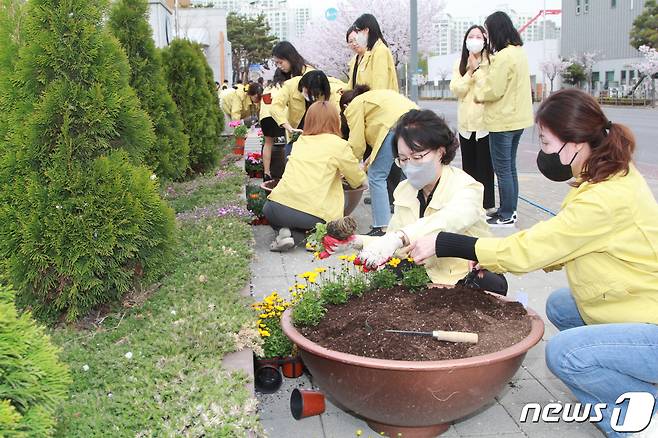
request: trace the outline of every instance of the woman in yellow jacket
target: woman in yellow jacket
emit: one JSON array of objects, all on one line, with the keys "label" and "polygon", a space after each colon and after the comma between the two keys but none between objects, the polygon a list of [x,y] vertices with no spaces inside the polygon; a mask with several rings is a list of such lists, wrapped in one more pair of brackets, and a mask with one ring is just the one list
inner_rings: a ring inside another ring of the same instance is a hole
[{"label": "woman in yellow jacket", "polygon": [[[342,81],[326,76],[321,70],[310,70],[300,77],[295,77],[286,81],[272,102],[270,111],[271,115],[278,125],[286,129],[290,140],[294,132],[303,132],[305,116],[308,109],[314,102],[325,100],[330,101],[338,111],[340,97],[345,85]],[[289,144],[287,152],[289,155],[290,149]]]},{"label": "woman in yellow jacket", "polygon": [[487,213],[495,213],[494,176],[489,146],[489,134],[484,125],[484,104],[474,102],[474,91],[476,82],[484,80],[482,66],[488,65],[488,54],[485,48],[487,43],[484,28],[478,25],[473,25],[467,31],[464,37],[461,58],[455,62],[450,83],[450,90],[458,99],[458,128],[463,170],[473,177],[484,186],[484,193],[483,206]]},{"label": "woman in yellow jacket", "polygon": [[372,226],[371,235],[382,235],[391,218],[389,193],[387,189],[387,178],[394,163],[393,142],[393,134],[391,130],[402,115],[413,109],[419,108],[416,104],[399,93],[391,90],[371,90],[365,85],[358,85],[355,89],[345,92],[341,97],[340,103],[343,114],[343,135],[348,141],[357,159],[363,160],[367,145],[371,146],[371,151],[366,160],[366,166],[368,170],[368,178],[372,207]]},{"label": "woman in yellow jacket", "polygon": [[262,155],[263,155],[263,163],[264,171],[263,180],[267,181],[272,179],[271,174],[271,167],[272,149],[275,139],[281,137],[285,136],[285,130],[278,125],[271,115],[270,109],[273,97],[275,97],[279,91],[285,80],[285,76],[283,72],[277,68],[274,74],[272,84],[263,90],[261,86],[255,86],[249,90],[248,94],[260,104],[259,121],[264,139]]},{"label": "woman in yellow jacket", "polygon": [[493,55],[489,66],[480,66],[486,73],[482,82],[476,82],[474,94],[475,103],[484,103],[484,127],[489,133],[489,141],[493,166],[498,182],[500,208],[487,220],[490,225],[496,227],[513,227],[517,220],[518,180],[516,164],[516,156],[519,142],[524,129],[533,125],[533,116],[530,77],[528,63],[521,38],[508,15],[499,11],[488,16],[485,22],[490,50]]},{"label": "woman in yellow jacket", "polygon": [[340,138],[340,124],[338,112],[333,104],[322,100],[311,105],[306,116],[305,132],[296,143],[281,180],[269,196],[263,210],[265,216],[278,234],[269,248],[273,251],[286,251],[294,247],[294,240],[291,234],[291,229],[310,230],[318,223],[323,223],[343,217],[344,205],[344,193],[341,180],[341,174],[350,186],[355,188],[361,185],[366,178],[346,141]]},{"label": "woman in yellow jacket", "polygon": [[225,114],[230,117],[230,120],[240,120],[250,116],[253,103],[244,87],[240,85],[236,90],[226,96],[222,100],[222,109]]},{"label": "woman in yellow jacket", "polygon": [[[395,127],[393,144],[396,144],[396,164],[402,168],[407,178],[398,185],[394,195],[395,211],[385,235],[380,237],[356,236],[352,245],[364,247],[358,257],[371,266],[380,266],[400,250],[420,237],[440,231],[452,231],[476,237],[489,236],[489,231],[482,206],[482,185],[460,169],[449,165],[455,156],[458,145],[455,136],[443,119],[430,110],[413,110],[406,113]],[[427,272],[433,283],[453,285],[468,273],[469,265],[467,261],[456,258],[440,260],[435,257],[426,264]]]},{"label": "woman in yellow jacket", "polygon": [[399,91],[397,74],[392,54],[375,17],[371,14],[362,14],[354,23],[347,32],[346,38],[350,47],[355,53],[348,66],[349,78],[347,89],[352,89],[359,85],[368,85],[372,90],[385,89]]},{"label": "woman in yellow jacket", "polygon": [[[569,88],[552,94],[539,108],[536,117],[542,144],[537,159],[538,168],[549,180],[564,181],[576,177],[559,213],[551,219],[505,238],[477,238],[443,232],[420,239],[412,245],[411,254],[417,262],[437,257],[456,257],[476,261],[484,268],[497,272],[525,273],[539,269],[550,270],[565,268],[570,288],[557,290],[549,296],[546,306],[547,318],[561,331],[547,344],[546,357],[548,366],[573,392],[581,403],[607,403],[601,423],[596,424],[609,436],[620,436],[611,427],[611,416],[619,396],[626,392],[647,392],[655,398],[658,379],[658,205],[646,182],[632,163],[632,155],[635,147],[633,135],[625,126],[609,121],[597,103],[589,94]],[[658,437],[658,420],[655,416],[649,429]]]}]

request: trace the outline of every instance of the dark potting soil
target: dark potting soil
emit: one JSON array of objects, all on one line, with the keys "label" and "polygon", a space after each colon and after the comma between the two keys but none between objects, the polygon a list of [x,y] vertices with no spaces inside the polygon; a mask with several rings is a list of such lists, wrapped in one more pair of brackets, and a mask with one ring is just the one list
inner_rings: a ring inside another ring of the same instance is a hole
[{"label": "dark potting soil", "polygon": [[[401,287],[391,289],[379,290],[365,293],[362,297],[352,297],[345,305],[329,305],[325,316],[318,326],[301,328],[300,332],[309,339],[329,349],[361,356],[395,360],[423,361],[455,359],[483,355],[501,350],[519,342],[530,333],[531,321],[522,303],[502,301],[480,290],[459,287],[455,288],[432,288],[413,293]],[[437,340],[431,337],[406,335],[384,332],[388,329],[418,331],[429,331],[438,330],[475,332],[479,335],[478,344],[456,343]]]}]

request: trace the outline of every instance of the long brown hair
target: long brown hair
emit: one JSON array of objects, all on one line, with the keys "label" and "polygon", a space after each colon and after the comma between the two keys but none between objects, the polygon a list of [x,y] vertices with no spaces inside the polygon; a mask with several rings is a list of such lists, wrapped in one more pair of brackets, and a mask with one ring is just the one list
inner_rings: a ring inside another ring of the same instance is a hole
[{"label": "long brown hair", "polygon": [[565,89],[554,93],[541,104],[536,114],[536,122],[543,127],[548,129],[563,142],[588,143],[591,149],[591,154],[584,165],[579,180],[574,186],[587,181],[593,183],[601,182],[620,172],[627,175],[635,147],[635,139],[631,131],[625,125],[610,122],[595,99],[585,92],[574,89]]},{"label": "long brown hair", "polygon": [[312,104],[308,109],[305,117],[303,135],[333,134],[339,136],[341,135],[339,114],[333,103],[329,101],[319,101]]}]

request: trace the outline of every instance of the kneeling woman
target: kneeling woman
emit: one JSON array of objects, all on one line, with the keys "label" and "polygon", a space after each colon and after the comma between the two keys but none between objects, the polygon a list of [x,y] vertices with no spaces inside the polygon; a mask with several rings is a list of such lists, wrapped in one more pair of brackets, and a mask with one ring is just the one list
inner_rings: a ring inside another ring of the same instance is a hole
[{"label": "kneeling woman", "polygon": [[[497,272],[525,273],[539,269],[550,270],[565,268],[570,288],[558,289],[549,296],[546,305],[547,318],[561,331],[546,344],[546,362],[551,371],[569,387],[581,403],[606,403],[608,407],[602,410],[603,420],[596,424],[610,437],[627,436],[612,429],[612,424],[621,424],[629,404],[617,399],[626,392],[645,392],[655,399],[658,377],[658,206],[647,183],[631,162],[635,145],[633,135],[625,126],[609,121],[593,97],[581,91],[569,89],[553,93],[538,109],[536,117],[542,144],[537,159],[538,168],[544,176],[557,182],[576,178],[557,216],[508,237],[483,239],[443,232],[420,239],[412,245],[411,253],[416,261],[433,260],[438,256],[459,257],[479,262],[482,267]],[[658,402],[653,407],[653,420],[642,436],[658,436]],[[616,409],[622,412],[615,420]]]},{"label": "kneeling woman", "polygon": [[[380,237],[357,236],[356,245],[363,244],[364,248],[358,256],[372,266],[378,266],[386,262],[397,251],[420,237],[440,231],[451,231],[477,237],[489,235],[485,212],[482,206],[483,186],[462,170],[449,165],[455,156],[458,144],[455,136],[443,119],[430,110],[411,110],[401,117],[395,128],[393,141],[395,162],[408,178],[398,185],[394,193],[394,212],[385,235]],[[435,257],[426,264],[427,272],[433,282],[448,285],[454,284],[468,273],[468,261],[456,258],[439,260]]]},{"label": "kneeling woman", "polygon": [[278,234],[270,246],[271,251],[286,251],[295,246],[290,229],[310,230],[319,222],[323,223],[343,217],[344,205],[344,194],[341,179],[341,174],[350,186],[355,188],[361,185],[366,177],[348,143],[340,137],[340,125],[338,111],[333,103],[326,101],[320,101],[311,105],[306,114],[304,132],[296,142],[281,180],[269,196],[263,211],[265,216]]}]

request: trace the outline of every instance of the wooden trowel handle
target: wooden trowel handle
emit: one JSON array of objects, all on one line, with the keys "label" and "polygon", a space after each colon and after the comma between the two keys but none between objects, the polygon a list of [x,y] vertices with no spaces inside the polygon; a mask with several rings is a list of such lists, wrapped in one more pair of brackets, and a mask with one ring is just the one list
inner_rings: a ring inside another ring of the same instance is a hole
[{"label": "wooden trowel handle", "polygon": [[447,331],[436,330],[432,332],[434,338],[441,341],[473,343],[474,344],[478,342],[478,334],[469,332]]}]

